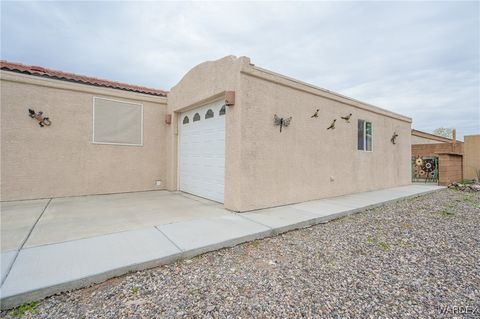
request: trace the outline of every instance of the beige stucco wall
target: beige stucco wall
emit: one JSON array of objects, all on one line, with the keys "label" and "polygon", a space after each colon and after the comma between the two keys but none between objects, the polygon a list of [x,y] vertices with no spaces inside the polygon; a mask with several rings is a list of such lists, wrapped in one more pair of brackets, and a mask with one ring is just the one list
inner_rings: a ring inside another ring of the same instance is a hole
[{"label": "beige stucco wall", "polygon": [[463,167],[464,179],[477,179],[476,170],[480,170],[480,135],[471,135],[464,137],[464,148]]},{"label": "beige stucco wall", "polygon": [[177,152],[178,134],[178,117],[181,112],[224,98],[225,91],[236,91],[235,106],[228,106],[226,110],[225,124],[226,130],[225,135],[225,193],[224,206],[228,209],[238,211],[242,207],[239,195],[241,185],[237,179],[243,174],[240,170],[241,153],[241,140],[240,131],[242,123],[241,114],[242,97],[240,84],[241,70],[249,66],[250,60],[245,57],[237,58],[233,56],[228,56],[218,60],[205,62],[191,69],[168,94],[168,112],[173,115],[172,124],[169,128],[168,148],[169,152],[169,161],[167,183],[168,190],[177,190],[177,169],[178,156]]},{"label": "beige stucco wall", "polygon": [[[235,105],[227,108],[226,127],[226,148],[225,207],[238,212],[357,192],[409,184],[410,178],[411,119],[268,71],[255,67],[248,58],[227,57],[220,60],[201,64],[190,71],[169,94],[169,109],[176,116],[171,129],[172,137],[176,135],[177,112],[203,104],[210,99],[220,98],[225,90],[233,90],[237,93]],[[373,152],[357,152],[357,118],[372,121],[374,130]],[[175,166],[171,171],[168,183],[169,189],[176,189],[176,136],[170,148],[171,163]],[[283,116],[293,116],[292,124],[281,133],[273,124],[273,113]],[[337,128],[332,131],[325,130],[333,119],[337,117]],[[338,117],[353,113],[351,123],[347,124]],[[399,135],[396,146],[391,143],[390,139],[395,130]],[[320,119],[310,118],[316,108],[320,108]]]},{"label": "beige stucco wall", "polygon": [[[409,184],[410,178],[411,119],[319,89],[304,83],[253,67],[242,74],[242,127],[241,177],[241,210],[248,210],[358,192]],[[358,118],[373,122],[373,152],[357,151],[357,122]],[[274,113],[284,117],[293,117],[291,124],[280,133],[279,128],[273,126],[273,117]],[[397,144],[393,145],[390,140],[394,131],[398,133]],[[334,118],[337,118],[336,129],[326,130]],[[318,120],[310,118],[316,109],[320,109]],[[349,124],[339,117],[353,114]]]},{"label": "beige stucco wall", "polygon": [[[166,181],[166,157],[165,146],[166,126],[163,121],[166,110],[166,98],[106,88],[99,88],[90,86],[2,71],[1,80],[1,199],[5,201],[23,199],[150,190],[164,188],[155,185],[156,180]],[[94,96],[144,104],[144,146],[99,145],[92,143],[92,100]],[[50,127],[40,128],[35,120],[28,117],[28,108],[43,112],[53,121]]]}]

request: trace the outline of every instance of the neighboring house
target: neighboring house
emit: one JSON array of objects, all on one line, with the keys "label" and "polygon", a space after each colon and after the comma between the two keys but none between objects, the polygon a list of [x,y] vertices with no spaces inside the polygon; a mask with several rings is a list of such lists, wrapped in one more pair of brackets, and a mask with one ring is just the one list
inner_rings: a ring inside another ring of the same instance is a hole
[{"label": "neighboring house", "polygon": [[[451,139],[424,132],[412,129],[412,155],[414,159],[421,157],[422,158],[435,158],[434,171],[426,173],[435,175],[434,181],[438,181],[438,185],[447,185],[453,182],[460,182],[463,178],[463,165],[464,143],[460,141],[456,140],[456,129],[453,130],[453,138]],[[414,178],[421,178],[425,174],[425,170],[415,168],[415,162],[413,161],[412,169]]]},{"label": "neighboring house", "polygon": [[[191,70],[168,92],[91,78],[41,68],[1,62],[1,144],[1,190],[2,200],[13,200],[164,189],[183,191],[223,203],[228,210],[244,211],[409,184],[411,180],[411,119],[406,117],[258,67],[250,63],[250,58],[229,56],[216,61],[202,63]],[[50,118],[51,126],[40,127],[35,119],[29,118],[29,107]],[[274,115],[285,120],[290,126],[274,125]],[[318,117],[312,117],[318,108]],[[335,120],[334,129],[328,129]]]},{"label": "neighboring house", "polygon": [[[452,143],[452,139],[436,135],[413,129],[411,131],[412,137],[411,141],[412,145],[419,144],[437,144],[448,143]],[[459,142],[461,141],[456,141]]]}]

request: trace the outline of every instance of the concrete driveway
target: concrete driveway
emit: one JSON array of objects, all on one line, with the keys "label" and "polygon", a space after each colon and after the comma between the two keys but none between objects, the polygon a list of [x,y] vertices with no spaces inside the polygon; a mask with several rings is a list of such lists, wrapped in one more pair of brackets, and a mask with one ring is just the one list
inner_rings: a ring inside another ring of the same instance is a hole
[{"label": "concrete driveway", "polygon": [[170,263],[181,258],[189,258],[206,252],[281,233],[290,230],[317,224],[391,202],[440,190],[442,187],[426,185],[409,185],[387,189],[360,193],[237,214],[224,209],[223,205],[193,196],[176,192],[159,191],[10,202],[1,202],[1,272],[0,305],[3,310],[60,292],[90,285],[133,271]]},{"label": "concrete driveway", "polygon": [[69,241],[154,226],[186,221],[194,219],[216,217],[232,214],[224,209],[222,204],[179,192],[157,191],[142,192],[61,198],[7,202],[1,202],[1,251],[18,250],[22,247],[26,248]]}]

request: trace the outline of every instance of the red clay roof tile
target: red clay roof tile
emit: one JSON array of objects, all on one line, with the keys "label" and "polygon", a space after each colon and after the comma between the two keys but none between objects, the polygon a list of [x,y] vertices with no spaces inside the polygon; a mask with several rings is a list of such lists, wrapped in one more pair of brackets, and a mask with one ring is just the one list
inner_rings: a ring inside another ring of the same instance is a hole
[{"label": "red clay roof tile", "polygon": [[89,85],[105,87],[135,92],[164,97],[167,95],[167,91],[140,86],[123,83],[75,74],[46,68],[38,66],[25,65],[23,64],[0,60],[0,66],[2,70],[4,70],[28,74],[36,76],[41,76],[61,80],[80,83]]}]

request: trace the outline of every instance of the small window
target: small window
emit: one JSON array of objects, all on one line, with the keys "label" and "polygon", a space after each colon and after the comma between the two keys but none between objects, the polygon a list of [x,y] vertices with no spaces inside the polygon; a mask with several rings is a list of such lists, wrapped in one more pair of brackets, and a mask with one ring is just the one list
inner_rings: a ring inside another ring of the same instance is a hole
[{"label": "small window", "polygon": [[189,123],[189,119],[188,116],[185,116],[183,120],[183,124],[188,124]]},{"label": "small window", "polygon": [[205,117],[205,119],[213,118],[214,116],[214,112],[210,109],[206,112]]},{"label": "small window", "polygon": [[372,138],[373,134],[372,127],[372,123],[364,120],[358,120],[358,125],[357,144],[357,148],[358,150],[367,151],[372,151]]},{"label": "small window", "polygon": [[223,105],[219,112],[219,114],[220,116],[225,115],[225,105]]},{"label": "small window", "polygon": [[143,105],[138,103],[108,99],[105,98],[93,97],[93,143],[98,144],[111,144],[124,145],[143,146]]},{"label": "small window", "polygon": [[193,122],[199,121],[200,120],[200,116],[199,113],[195,113],[194,117],[193,118]]},{"label": "small window", "polygon": [[370,122],[366,122],[366,151],[372,151],[372,123]]}]

